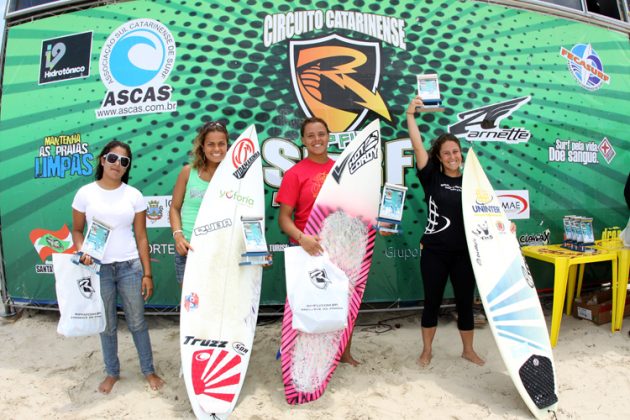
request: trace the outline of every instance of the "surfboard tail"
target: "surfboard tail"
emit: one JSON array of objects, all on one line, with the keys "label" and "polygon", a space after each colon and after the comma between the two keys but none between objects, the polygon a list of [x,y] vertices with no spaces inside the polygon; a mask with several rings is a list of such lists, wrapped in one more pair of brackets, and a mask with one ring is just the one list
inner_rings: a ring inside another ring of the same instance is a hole
[{"label": "surfboard tail", "polygon": [[554,405],[559,401],[555,391],[556,385],[554,379],[553,363],[550,358],[537,354],[532,356],[519,368],[519,376],[528,394],[536,406],[541,409]]}]

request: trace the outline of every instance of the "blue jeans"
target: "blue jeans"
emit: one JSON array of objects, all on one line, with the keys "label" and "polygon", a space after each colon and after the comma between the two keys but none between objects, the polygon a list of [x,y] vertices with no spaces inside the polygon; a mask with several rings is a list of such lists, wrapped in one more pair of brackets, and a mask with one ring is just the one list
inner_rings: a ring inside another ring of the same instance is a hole
[{"label": "blue jeans", "polygon": [[187,258],[187,256],[182,256],[176,252],[175,253],[175,270],[177,282],[181,285],[183,282],[185,269]]},{"label": "blue jeans", "polygon": [[117,295],[120,297],[128,327],[132,335],[139,359],[142,373],[146,375],[154,373],[153,359],[148,327],[144,317],[144,301],[141,291],[142,276],[143,270],[139,259],[100,265],[100,288],[106,315],[106,330],[100,334],[103,355],[107,376],[120,377],[120,365],[118,355],[117,324]]}]

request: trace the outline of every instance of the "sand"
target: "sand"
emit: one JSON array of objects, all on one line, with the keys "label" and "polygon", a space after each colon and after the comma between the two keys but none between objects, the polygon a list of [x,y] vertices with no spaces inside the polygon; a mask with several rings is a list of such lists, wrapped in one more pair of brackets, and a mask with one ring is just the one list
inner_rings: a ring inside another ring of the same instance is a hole
[{"label": "sand", "polygon": [[[434,357],[430,368],[421,368],[415,363],[420,351],[420,325],[418,311],[360,314],[353,340],[353,355],[363,363],[357,367],[342,365],[336,371],[324,395],[315,402],[299,406],[290,406],[285,403],[279,363],[275,359],[280,340],[280,320],[258,327],[249,369],[237,406],[231,418],[256,420],[279,419],[522,419],[533,418],[510,381],[488,326],[476,330],[475,343],[478,354],[488,362],[481,368],[460,358],[461,346],[455,322],[449,317],[441,317],[434,346]],[[0,405],[5,419],[71,419],[122,418],[147,419],[194,418],[179,371],[178,320],[176,316],[148,316],[157,372],[167,383],[161,391],[151,391],[140,372],[131,337],[123,321],[119,333],[119,353],[121,361],[121,378],[110,395],[102,395],[95,390],[104,376],[99,337],[65,338],[56,334],[57,312],[25,310],[17,320],[0,319]],[[610,324],[598,326],[590,322],[564,315],[558,344],[554,351],[558,382],[560,419],[602,419],[630,417],[630,319],[621,332],[611,334]],[[361,326],[400,316],[407,317],[385,322],[392,329]]]}]

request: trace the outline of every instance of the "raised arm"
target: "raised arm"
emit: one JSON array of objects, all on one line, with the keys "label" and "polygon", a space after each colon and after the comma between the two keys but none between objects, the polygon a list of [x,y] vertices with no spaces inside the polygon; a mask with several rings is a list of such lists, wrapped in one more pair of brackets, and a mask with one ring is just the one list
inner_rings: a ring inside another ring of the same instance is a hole
[{"label": "raised arm", "polygon": [[429,156],[422,143],[422,137],[415,119],[416,108],[424,106],[422,101],[417,95],[410,103],[406,111],[407,123],[410,138],[414,151],[416,159],[416,165],[418,169],[423,169],[427,164]]}]

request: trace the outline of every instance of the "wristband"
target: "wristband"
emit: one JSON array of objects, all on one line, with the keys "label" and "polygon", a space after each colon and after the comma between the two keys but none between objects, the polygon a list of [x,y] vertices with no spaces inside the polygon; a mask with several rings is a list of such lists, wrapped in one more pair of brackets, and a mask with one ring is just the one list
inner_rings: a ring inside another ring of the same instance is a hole
[{"label": "wristband", "polygon": [[145,277],[152,279],[154,277],[150,274],[143,274],[142,278],[146,278]]},{"label": "wristband", "polygon": [[174,231],[173,230],[172,235],[174,240],[176,234],[178,233],[182,233],[183,235],[183,230],[179,229]]}]

